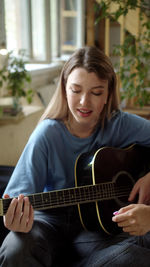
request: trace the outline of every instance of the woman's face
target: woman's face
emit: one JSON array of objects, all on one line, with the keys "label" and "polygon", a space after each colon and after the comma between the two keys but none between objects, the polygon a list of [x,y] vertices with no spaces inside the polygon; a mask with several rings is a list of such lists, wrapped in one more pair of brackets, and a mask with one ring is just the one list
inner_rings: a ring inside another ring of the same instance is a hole
[{"label": "woman's face", "polygon": [[72,127],[78,126],[79,127],[92,132],[92,128],[93,130],[97,124],[99,120],[100,114],[103,110],[104,106],[107,102],[108,92],[108,81],[99,79],[94,72],[88,72],[83,68],[75,68],[70,74],[67,81],[66,88],[66,94],[69,110],[69,115],[71,119]]}]

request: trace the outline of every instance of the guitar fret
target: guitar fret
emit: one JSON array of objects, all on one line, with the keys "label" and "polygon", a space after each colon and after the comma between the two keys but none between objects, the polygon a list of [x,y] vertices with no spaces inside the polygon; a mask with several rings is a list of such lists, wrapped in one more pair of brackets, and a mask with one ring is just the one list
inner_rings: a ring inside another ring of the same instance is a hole
[{"label": "guitar fret", "polygon": [[57,205],[59,205],[59,206],[64,204],[64,195],[62,191],[58,191],[57,193],[56,191],[57,199]]},{"label": "guitar fret", "polygon": [[49,193],[48,194],[47,192],[43,194],[43,204],[45,205],[49,203],[50,202]]},{"label": "guitar fret", "polygon": [[88,190],[90,194],[91,200],[95,199],[94,198],[94,191],[92,187],[90,191],[90,188],[88,186]]},{"label": "guitar fret", "polygon": [[72,204],[76,203],[75,189],[73,188],[69,189],[64,190],[63,199],[64,197],[64,204]]},{"label": "guitar fret", "polygon": [[101,193],[103,199],[105,196],[105,188],[104,184],[101,184],[100,188],[101,186]]},{"label": "guitar fret", "polygon": [[73,204],[76,200],[75,195],[75,190],[73,188],[69,190],[70,192],[70,199]]},{"label": "guitar fret", "polygon": [[57,195],[55,191],[53,192],[52,190],[51,195],[51,205],[53,206],[54,205],[58,205],[57,196]]},{"label": "guitar fret", "polygon": [[116,184],[112,183],[111,186],[112,190],[111,190],[113,197],[115,194],[115,186],[114,185]]},{"label": "guitar fret", "polygon": [[80,190],[81,199],[83,199],[83,202],[85,200],[84,187],[81,187]]},{"label": "guitar fret", "polygon": [[103,191],[100,185],[96,185],[95,188],[96,192],[94,198],[96,200],[98,200],[100,195],[103,196]]},{"label": "guitar fret", "polygon": [[64,201],[66,205],[68,202],[69,196],[69,192],[70,191],[66,190],[64,192]]},{"label": "guitar fret", "polygon": [[[96,199],[96,195],[95,197],[96,193],[93,189],[95,188],[89,188],[90,196],[92,200],[92,201]],[[90,189],[91,189],[91,190],[90,191]]]},{"label": "guitar fret", "polygon": [[[89,189],[89,193],[91,191],[90,195],[91,195],[91,199],[94,200],[96,199],[96,188],[92,187],[94,188],[90,188]],[[93,190],[91,190],[90,189],[91,189]]]},{"label": "guitar fret", "polygon": [[102,185],[99,184],[98,187],[98,191],[103,197],[103,190]]},{"label": "guitar fret", "polygon": [[85,197],[87,201],[90,199],[90,195],[89,188],[87,187],[84,188]]},{"label": "guitar fret", "polygon": [[64,197],[64,195],[62,191],[59,191],[57,195],[59,202],[59,204],[63,203],[64,199],[63,195]]},{"label": "guitar fret", "polygon": [[110,198],[111,198],[112,194],[111,188],[111,184],[108,184],[107,197]]},{"label": "guitar fret", "polygon": [[104,197],[107,197],[107,192],[108,194],[107,189],[107,184],[104,184]]},{"label": "guitar fret", "polygon": [[[36,209],[40,204],[40,208],[41,206],[40,202],[41,204],[42,202],[42,194],[35,194],[33,199],[31,199],[35,202],[33,204]],[[30,195],[29,199],[31,197]]]},{"label": "guitar fret", "polygon": [[34,209],[35,206],[34,195],[27,196],[29,197],[29,200],[31,204],[33,207]]},{"label": "guitar fret", "polygon": [[76,199],[77,203],[78,203],[80,199],[80,194],[81,196],[80,192],[80,188],[76,187],[75,189],[76,195]]},{"label": "guitar fret", "polygon": [[58,192],[56,190],[55,195],[56,205],[60,205],[59,204]]}]

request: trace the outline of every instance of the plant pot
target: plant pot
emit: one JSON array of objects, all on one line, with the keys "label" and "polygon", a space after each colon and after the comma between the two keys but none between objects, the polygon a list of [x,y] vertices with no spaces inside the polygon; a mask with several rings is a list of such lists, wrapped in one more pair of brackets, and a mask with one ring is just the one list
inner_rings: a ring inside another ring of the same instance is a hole
[{"label": "plant pot", "polygon": [[16,116],[20,111],[21,113],[22,107],[20,102],[20,98],[12,96],[13,97],[4,97],[0,98],[0,118],[5,118],[13,116]]}]

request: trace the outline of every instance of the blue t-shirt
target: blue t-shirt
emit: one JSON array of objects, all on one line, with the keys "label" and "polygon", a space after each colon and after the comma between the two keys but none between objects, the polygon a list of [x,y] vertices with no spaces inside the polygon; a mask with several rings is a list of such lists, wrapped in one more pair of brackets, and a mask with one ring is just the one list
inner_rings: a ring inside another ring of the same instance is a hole
[{"label": "blue t-shirt", "polygon": [[93,151],[105,146],[118,147],[122,148],[134,143],[149,146],[150,146],[150,121],[129,113],[118,111],[114,115],[107,123],[105,129],[98,128],[90,137],[84,138],[79,138],[72,135],[67,129],[63,122],[59,120],[46,119],[37,126],[30,137],[12,175],[9,183],[5,191],[11,197],[17,196],[21,193],[25,195],[40,192],[72,187],[74,186],[74,170],[76,159],[81,153]]}]

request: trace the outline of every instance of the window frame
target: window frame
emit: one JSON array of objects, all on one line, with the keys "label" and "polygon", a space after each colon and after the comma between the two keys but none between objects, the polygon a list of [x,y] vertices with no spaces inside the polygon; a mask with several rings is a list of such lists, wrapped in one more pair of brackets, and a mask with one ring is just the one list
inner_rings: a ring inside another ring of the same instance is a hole
[{"label": "window frame", "polygon": [[51,57],[51,51],[50,30],[51,25],[50,24],[50,1],[48,0],[44,0],[44,8],[45,26],[46,38],[45,47],[46,57],[45,55],[45,60],[39,60],[34,58],[33,55],[33,39],[32,30],[33,32],[32,23],[32,8],[31,1],[33,0],[27,0],[27,5],[29,16],[29,43],[30,41],[29,48],[30,57],[29,59],[29,63],[35,63],[46,64],[51,63],[52,58]]},{"label": "window frame", "polygon": [[6,46],[6,39],[5,24],[5,20],[4,5],[4,0],[1,0],[0,3],[0,49]]},{"label": "window frame", "polygon": [[[56,13],[55,25],[52,25],[51,13],[52,9],[52,4],[54,0],[44,0],[44,18],[45,18],[44,22],[46,35],[45,40],[45,60],[41,60],[34,58],[33,54],[33,38],[32,17],[32,0],[26,0],[25,4],[28,14],[28,18],[27,33],[29,36],[27,42],[29,58],[27,59],[30,64],[49,64],[53,61],[61,59],[64,60],[64,58],[61,49],[61,29],[60,25],[61,21],[60,16],[61,0],[55,0],[55,4],[54,3]],[[77,28],[79,29],[77,36],[77,47],[80,47],[84,45],[85,26],[85,0],[75,0],[77,1],[78,11]],[[2,13],[5,17],[5,9],[4,4],[5,6],[5,0],[1,0],[1,5],[3,2],[1,14]],[[7,42],[6,35],[6,30],[3,24],[3,31],[4,29],[3,36],[5,36],[5,43]],[[56,32],[55,40],[52,45],[52,33],[53,33]],[[55,55],[53,55],[53,51],[52,50],[55,45]]]}]

